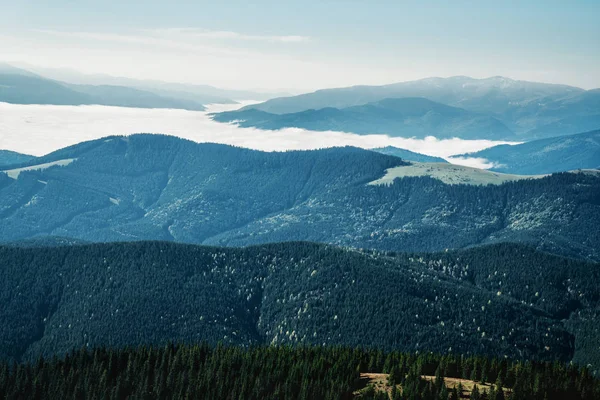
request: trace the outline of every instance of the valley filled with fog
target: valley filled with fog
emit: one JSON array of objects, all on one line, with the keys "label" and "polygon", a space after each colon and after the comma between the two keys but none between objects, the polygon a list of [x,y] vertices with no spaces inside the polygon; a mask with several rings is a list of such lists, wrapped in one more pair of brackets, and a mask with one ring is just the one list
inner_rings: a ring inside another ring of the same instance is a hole
[{"label": "valley filled with fog", "polygon": [[235,124],[214,122],[209,113],[238,109],[249,102],[232,105],[209,105],[206,112],[175,109],[149,109],[103,106],[24,105],[0,103],[0,148],[38,156],[84,141],[112,135],[127,135],[137,133],[158,133],[172,135],[198,142],[214,142],[267,151],[304,150],[340,146],[351,146],[370,148],[393,146],[428,155],[442,157],[453,163],[481,168],[493,167],[485,159],[467,158],[452,158],[452,156],[477,151],[507,142],[453,139],[439,140],[432,136],[424,139],[401,138],[384,135],[360,135],[336,131],[319,132],[293,128],[286,128],[274,131],[239,127]]}]

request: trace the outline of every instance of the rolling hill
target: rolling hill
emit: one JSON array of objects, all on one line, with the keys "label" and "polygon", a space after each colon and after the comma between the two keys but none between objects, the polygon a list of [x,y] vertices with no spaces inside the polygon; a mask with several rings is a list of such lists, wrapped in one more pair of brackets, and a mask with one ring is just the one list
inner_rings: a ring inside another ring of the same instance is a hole
[{"label": "rolling hill", "polygon": [[0,73],[0,101],[8,103],[19,104],[45,104],[68,105],[72,105],[93,104],[93,99],[88,95],[71,89],[57,82],[52,81],[39,77],[16,74],[10,74]]},{"label": "rolling hill", "polygon": [[179,98],[174,93],[173,97],[167,97],[147,91],[128,87],[120,86],[102,85],[98,86],[86,85],[68,85],[68,87],[76,91],[90,96],[95,104],[113,106],[143,108],[170,108],[202,111],[205,109],[203,105],[195,100]]},{"label": "rolling hill", "polygon": [[10,242],[44,236],[58,236],[95,242],[106,241],[161,240],[234,246],[286,241],[309,240],[346,246],[402,251],[433,251],[499,242],[524,242],[550,252],[594,260],[600,260],[600,237],[598,229],[600,218],[600,176],[584,173],[567,173],[499,184],[477,185],[464,184],[476,177],[479,183],[499,183],[493,173],[468,169],[452,171],[454,184],[447,184],[433,176],[404,176],[385,185],[368,185],[386,175],[390,169],[405,166],[410,170],[415,167],[395,157],[355,148],[336,148],[313,151],[298,151],[266,153],[216,144],[199,144],[173,137],[156,135],[134,135],[127,137],[111,137],[75,145],[11,168],[0,175],[0,241]]},{"label": "rolling hill", "polygon": [[214,114],[213,118],[220,122],[237,122],[240,126],[274,130],[289,127],[302,128],[315,131],[341,131],[362,134],[386,134],[392,136],[412,137],[423,138],[429,136],[440,138],[448,138],[457,137],[465,139],[485,138],[490,140],[511,138],[515,134],[501,122],[495,118],[434,102],[424,98],[390,98],[368,104],[339,109],[329,107],[316,110],[312,109],[296,113],[284,114],[269,113],[253,108]]},{"label": "rolling hill", "polygon": [[132,88],[116,86],[98,86],[70,85],[40,77],[22,74],[9,74],[0,72],[0,102],[4,102],[16,104],[42,104],[65,105],[101,105],[146,108],[177,108],[193,110],[205,110],[201,104],[193,101],[164,97],[153,93]]},{"label": "rolling hill", "polygon": [[600,129],[595,131],[546,139],[537,140],[514,146],[504,145],[497,146],[474,153],[463,155],[467,157],[483,158],[494,164],[491,170],[499,172],[517,174],[544,174],[581,169],[600,169]]},{"label": "rolling hill", "polygon": [[24,163],[28,161],[32,160],[36,157],[29,155],[23,154],[7,150],[0,150],[0,166],[8,166],[8,165]]},{"label": "rolling hill", "polygon": [[407,161],[422,162],[444,163],[448,162],[442,158],[438,157],[430,156],[391,146],[387,146],[382,148],[374,148],[370,150],[380,153],[395,156]]},{"label": "rolling hill", "polygon": [[441,353],[478,354],[525,359],[597,362],[599,352],[581,353],[586,341],[596,338],[580,326],[585,323],[584,315],[597,309],[599,300],[600,265],[551,256],[524,246],[504,244],[442,254],[390,254],[368,251],[364,252],[311,243],[280,243],[240,249],[207,247],[159,242],[141,242],[36,248],[0,247],[4,279],[0,283],[0,358],[12,360],[35,359],[40,355],[49,356],[82,347],[148,345],[201,342],[246,345],[269,344],[298,344],[363,346],[400,351],[433,351]]}]

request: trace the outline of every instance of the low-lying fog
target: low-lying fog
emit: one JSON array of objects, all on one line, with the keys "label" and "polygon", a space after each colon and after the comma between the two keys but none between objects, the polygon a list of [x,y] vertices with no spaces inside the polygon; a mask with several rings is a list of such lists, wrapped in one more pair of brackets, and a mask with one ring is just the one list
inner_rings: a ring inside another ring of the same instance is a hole
[{"label": "low-lying fog", "polygon": [[100,106],[19,105],[0,103],[0,148],[39,156],[69,145],[110,135],[124,135],[136,133],[157,133],[168,134],[200,142],[215,142],[268,151],[311,149],[348,145],[365,148],[393,146],[429,155],[442,157],[454,163],[488,169],[492,166],[484,159],[466,158],[451,158],[455,155],[478,151],[499,144],[508,143],[485,140],[463,140],[459,139],[439,140],[433,137],[418,139],[391,137],[384,135],[359,135],[335,131],[319,132],[291,128],[274,131],[238,127],[232,124],[217,123],[209,118],[208,113],[236,109],[241,105],[210,105],[207,112],[166,109],[146,109]]}]

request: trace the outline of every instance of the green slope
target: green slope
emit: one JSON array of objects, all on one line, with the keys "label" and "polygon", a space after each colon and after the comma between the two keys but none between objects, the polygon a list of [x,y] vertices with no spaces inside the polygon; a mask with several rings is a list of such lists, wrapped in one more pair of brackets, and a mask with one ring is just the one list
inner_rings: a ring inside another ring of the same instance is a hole
[{"label": "green slope", "polygon": [[600,169],[600,129],[595,131],[546,139],[537,140],[514,146],[502,145],[483,150],[479,152],[463,155],[467,157],[483,158],[494,164],[492,170],[505,173],[520,174],[543,174],[581,169]]},{"label": "green slope", "polygon": [[35,358],[40,354],[47,356],[86,346],[162,345],[172,341],[191,343],[205,340],[211,343],[240,344],[299,344],[363,346],[408,351],[430,351],[569,361],[577,354],[576,343],[585,332],[571,328],[565,322],[566,317],[576,322],[580,313],[598,308],[600,269],[598,265],[547,255],[522,246],[505,244],[451,253],[402,255],[361,252],[312,243],[285,243],[238,249],[206,247],[156,242],[141,242],[34,248],[0,247],[3,275],[0,290],[3,307],[0,311],[0,357],[7,359]]},{"label": "green slope", "polygon": [[[368,185],[386,175],[386,171],[406,164],[399,158],[355,148],[336,148],[320,150],[266,153],[216,144],[199,144],[167,136],[135,135],[107,138],[70,147],[21,165],[17,179],[14,166],[8,173],[0,173],[0,219],[5,229],[0,230],[0,241],[11,241],[49,235],[93,241],[165,240],[222,245],[243,245],[296,240],[318,241],[347,246],[410,251],[432,251],[505,241],[526,242],[545,250],[571,256],[599,260],[600,237],[597,233],[600,219],[600,177],[589,174],[560,174],[537,179],[527,179],[496,185],[465,185],[475,179],[497,179],[494,173],[461,167],[452,172],[453,184],[446,184],[427,171],[420,171],[427,176],[398,178],[386,185]],[[438,164],[442,170],[457,169],[449,164]]]}]

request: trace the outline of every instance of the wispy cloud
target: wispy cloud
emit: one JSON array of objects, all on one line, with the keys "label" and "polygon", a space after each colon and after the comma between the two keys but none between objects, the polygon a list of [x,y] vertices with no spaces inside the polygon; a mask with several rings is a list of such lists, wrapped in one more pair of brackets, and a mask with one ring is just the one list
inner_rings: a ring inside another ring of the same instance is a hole
[{"label": "wispy cloud", "polygon": [[225,30],[213,31],[185,28],[174,28],[158,30],[128,29],[117,31],[107,31],[94,29],[68,30],[60,28],[29,29],[26,35],[7,35],[0,37],[0,59],[7,62],[28,64],[57,69],[68,68],[88,74],[101,74],[146,79],[202,84],[239,89],[262,88],[306,91],[329,87],[349,86],[362,77],[369,77],[361,83],[382,84],[394,80],[401,71],[381,66],[355,65],[342,58],[329,59],[323,55],[321,41],[311,37],[287,35],[248,34]]},{"label": "wispy cloud", "polygon": [[250,41],[258,42],[279,43],[299,43],[309,41],[310,37],[302,36],[290,36],[248,35],[231,31],[212,31],[193,28],[169,28],[165,29],[138,30],[120,33],[93,32],[83,31],[66,31],[42,29],[36,29],[32,31],[46,35],[77,39],[98,41],[134,45],[156,46],[188,52],[200,52],[206,54],[213,54],[233,56],[241,56],[255,53],[246,47],[226,46],[224,41],[232,45],[237,41],[246,43]]},{"label": "wispy cloud", "polygon": [[139,45],[156,46],[189,52],[200,52],[206,54],[213,54],[233,56],[238,56],[250,53],[242,49],[231,49],[221,46],[212,46],[208,44],[190,42],[173,38],[168,38],[141,32],[139,34],[121,33],[88,32],[84,31],[66,31],[48,30],[36,29],[35,32],[47,35],[63,37],[74,39],[92,40],[96,41]]},{"label": "wispy cloud", "polygon": [[[484,169],[498,168],[505,167],[505,165],[497,163],[493,161],[488,160],[484,158],[470,157],[446,157],[446,160],[454,164]],[[505,144],[510,144],[514,145],[519,143],[502,143]]]},{"label": "wispy cloud", "polygon": [[246,34],[230,31],[218,31],[195,28],[166,28],[164,29],[143,30],[146,32],[153,35],[171,36],[176,35],[180,37],[185,37],[189,39],[217,39],[249,41],[257,41],[287,43],[299,43],[309,41],[311,38],[307,36],[293,35],[254,35]]}]

